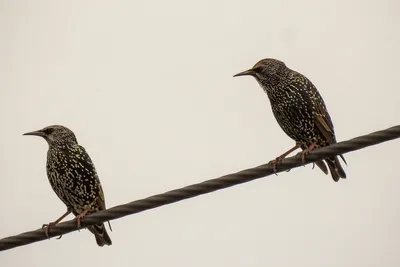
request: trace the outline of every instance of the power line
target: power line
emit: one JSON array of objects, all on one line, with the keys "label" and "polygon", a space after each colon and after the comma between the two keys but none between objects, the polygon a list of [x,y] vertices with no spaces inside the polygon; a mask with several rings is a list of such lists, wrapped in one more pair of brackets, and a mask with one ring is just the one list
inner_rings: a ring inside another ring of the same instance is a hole
[{"label": "power line", "polygon": [[[254,168],[244,170],[233,174],[229,174],[218,178],[209,180],[153,196],[114,207],[103,211],[88,215],[81,220],[81,224],[82,228],[92,225],[116,219],[158,207],[212,192],[274,174],[272,166],[268,164],[264,164]],[[400,125],[351,139],[326,147],[311,151],[306,157],[306,164],[322,160],[334,156],[357,150],[391,140],[395,139],[400,137]],[[7,250],[12,248],[29,244],[47,239],[42,229],[32,231],[23,233],[18,235],[0,239],[0,251]],[[60,224],[50,229],[49,236],[53,237],[66,234],[77,230],[75,218],[71,220]],[[283,160],[276,166],[276,172],[280,172],[303,166],[301,158],[297,156],[294,156]]]}]

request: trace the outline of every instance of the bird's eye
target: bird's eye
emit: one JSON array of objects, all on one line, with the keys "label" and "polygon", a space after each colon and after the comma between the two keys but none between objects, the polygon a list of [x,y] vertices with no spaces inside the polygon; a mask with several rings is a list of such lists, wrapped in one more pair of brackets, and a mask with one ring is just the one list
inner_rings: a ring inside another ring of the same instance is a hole
[{"label": "bird's eye", "polygon": [[47,135],[51,134],[54,130],[53,128],[47,128],[42,131]]},{"label": "bird's eye", "polygon": [[261,68],[262,67],[258,66],[252,69],[254,70],[252,71],[259,72],[261,71]]}]

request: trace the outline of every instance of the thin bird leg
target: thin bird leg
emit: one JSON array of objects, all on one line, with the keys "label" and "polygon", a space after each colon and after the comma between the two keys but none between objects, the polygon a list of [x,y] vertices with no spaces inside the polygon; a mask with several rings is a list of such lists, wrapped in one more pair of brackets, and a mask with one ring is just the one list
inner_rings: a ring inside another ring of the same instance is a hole
[{"label": "thin bird leg", "polygon": [[[72,212],[72,209],[68,208],[66,213],[65,213],[55,221],[53,222],[47,223],[49,224],[44,224],[42,225],[42,229],[44,229],[45,234],[48,239],[49,237],[49,229],[50,227],[54,227],[57,224]],[[61,239],[61,236],[60,237]]]},{"label": "thin bird leg", "polygon": [[86,215],[90,208],[90,206],[87,208],[82,212],[76,216],[77,224],[77,225],[78,230],[81,226],[80,225],[80,220]]},{"label": "thin bird leg", "polygon": [[304,165],[305,163],[305,155],[306,155],[312,150],[313,150],[318,142],[318,139],[317,139],[306,149],[305,149],[301,152],[302,162]]},{"label": "thin bird leg", "polygon": [[272,164],[274,173],[277,175],[276,172],[276,164],[281,160],[294,151],[300,147],[300,144],[299,143],[295,143],[297,144],[292,148],[286,152],[281,155],[277,157],[273,160],[270,161],[269,164]]},{"label": "thin bird leg", "polygon": [[[76,216],[77,223],[77,227],[79,230],[80,226],[80,221],[87,213],[95,202],[97,202],[98,198],[99,197],[96,197],[93,202],[84,209],[83,212],[82,212]],[[111,227],[110,223],[109,226]]]}]

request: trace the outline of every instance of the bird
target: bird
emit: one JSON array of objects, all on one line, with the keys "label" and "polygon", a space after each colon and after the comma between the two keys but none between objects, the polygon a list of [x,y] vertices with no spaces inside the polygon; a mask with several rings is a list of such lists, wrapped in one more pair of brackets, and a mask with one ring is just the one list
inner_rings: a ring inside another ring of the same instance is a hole
[{"label": "bird", "polygon": [[[266,58],[259,61],[250,69],[239,73],[232,77],[245,76],[253,76],[268,96],[274,116],[281,128],[289,137],[295,141],[295,146],[270,162],[273,166],[275,171],[275,165],[282,159],[298,148],[302,149],[302,154],[303,164],[305,155],[315,148],[324,147],[336,143],[336,140],[333,123],[327,109],[323,99],[315,86],[307,77],[300,73],[287,67],[285,63],[279,60],[271,58]],[[346,174],[341,165],[337,156],[325,159],[332,177],[336,183],[341,178],[346,178]],[[328,174],[328,169],[323,161],[319,161],[315,163],[325,174]],[[346,165],[347,164],[342,154],[340,156]]]},{"label": "bird", "polygon": [[[86,215],[106,209],[104,194],[96,169],[90,157],[84,147],[80,146],[74,133],[66,127],[61,125],[52,125],[39,130],[22,134],[43,137],[48,143],[47,161],[46,168],[48,179],[52,188],[61,201],[67,206],[67,212],[53,222],[43,225],[47,238],[49,228],[54,226],[72,212],[76,217],[77,223],[77,227],[80,228],[80,220]],[[112,242],[103,223],[87,227],[89,231],[94,234],[98,246],[111,245]]]}]

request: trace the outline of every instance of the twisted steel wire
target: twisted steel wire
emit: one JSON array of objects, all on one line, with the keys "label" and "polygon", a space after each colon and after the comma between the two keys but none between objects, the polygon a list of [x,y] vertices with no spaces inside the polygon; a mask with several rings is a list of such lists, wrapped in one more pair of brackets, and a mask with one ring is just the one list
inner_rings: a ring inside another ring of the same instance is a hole
[{"label": "twisted steel wire", "polygon": [[[206,181],[156,195],[150,197],[114,207],[103,211],[88,215],[81,220],[81,226],[84,228],[88,226],[116,219],[158,207],[212,192],[274,174],[273,167],[269,164],[264,164],[257,167],[230,174]],[[357,150],[391,140],[395,139],[400,137],[400,125],[366,135],[358,137],[329,146],[311,151],[305,158],[305,164],[312,163],[333,156]],[[18,235],[0,239],[0,251],[7,250],[12,248],[29,244],[47,239],[42,229],[32,231],[23,233]],[[61,223],[49,230],[49,237],[53,237],[63,235],[77,230],[75,218],[69,221]],[[295,156],[284,159],[276,165],[276,173],[303,166],[301,157]]]}]

